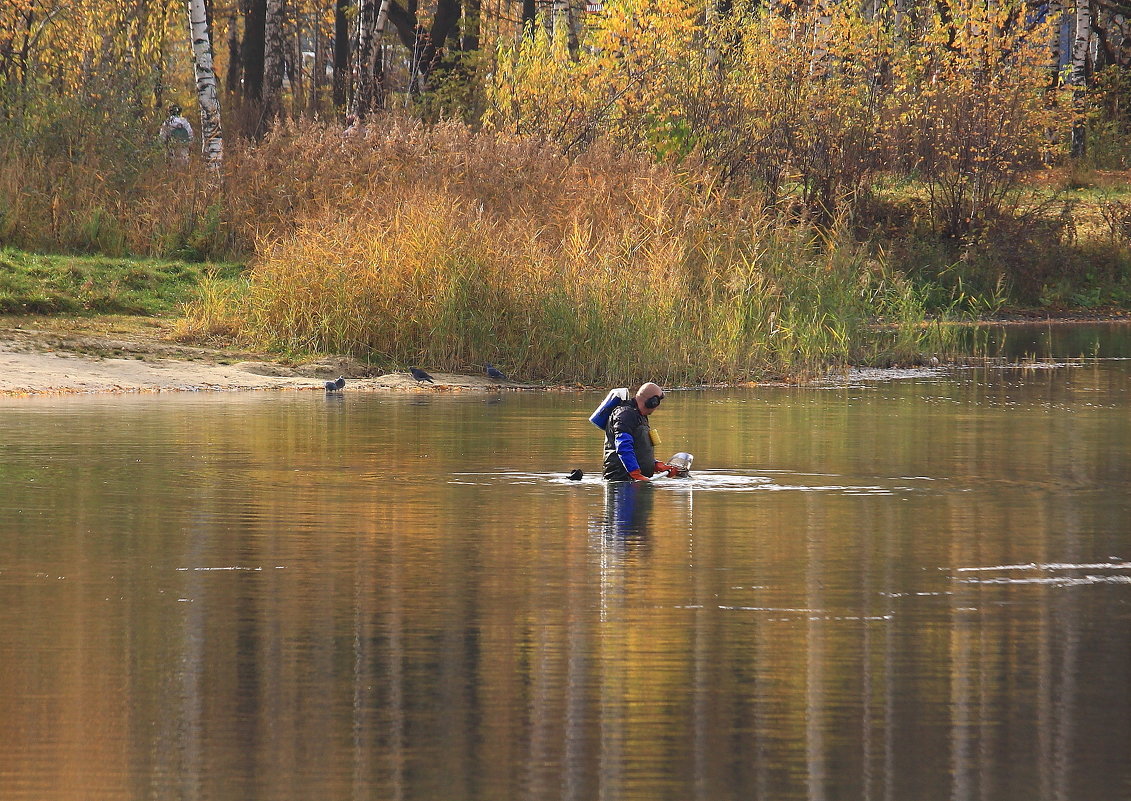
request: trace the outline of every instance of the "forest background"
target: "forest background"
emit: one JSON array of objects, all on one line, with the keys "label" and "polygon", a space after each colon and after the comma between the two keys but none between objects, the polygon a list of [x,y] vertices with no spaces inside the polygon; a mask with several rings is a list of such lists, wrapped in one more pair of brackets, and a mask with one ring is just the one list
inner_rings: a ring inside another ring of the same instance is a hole
[{"label": "forest background", "polygon": [[[434,0],[4,0],[0,19],[0,312],[49,310],[41,289],[16,291],[12,277],[25,251],[242,264],[206,270],[179,328],[181,337],[232,341],[288,352],[350,352],[378,366],[421,364],[455,371],[491,361],[529,378],[598,382],[648,374],[666,382],[729,381],[823,369],[827,364],[915,362],[949,346],[945,320],[984,316],[1004,308],[1099,309],[1131,304],[1131,204],[1123,180],[1131,150],[1129,9],[1108,0],[770,0],[605,0]],[[191,156],[164,146],[156,134],[172,103],[183,107],[197,131]],[[80,307],[122,273],[75,268],[49,281],[73,281]]]}]

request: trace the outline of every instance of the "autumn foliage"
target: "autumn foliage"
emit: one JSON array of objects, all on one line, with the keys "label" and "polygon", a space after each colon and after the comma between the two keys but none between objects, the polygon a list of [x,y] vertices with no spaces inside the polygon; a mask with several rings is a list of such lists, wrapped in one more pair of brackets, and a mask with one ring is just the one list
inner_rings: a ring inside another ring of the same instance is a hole
[{"label": "autumn foliage", "polygon": [[[213,284],[188,314],[184,334],[235,336],[250,344],[298,352],[351,352],[382,365],[421,363],[455,371],[488,361],[505,363],[518,375],[565,380],[601,381],[639,372],[677,383],[799,373],[868,358],[917,359],[935,330],[920,327],[925,313],[914,288],[854,243],[806,225],[779,226],[760,209],[703,186],[698,162],[670,165],[596,145],[569,159],[530,137],[471,131],[457,122],[427,127],[390,117],[354,137],[323,128],[283,130],[263,146],[239,155],[232,188],[241,198],[232,216],[241,237],[257,231],[256,262],[240,286]],[[301,172],[284,170],[296,151],[316,154]],[[878,332],[871,329],[877,314],[904,325]]]},{"label": "autumn foliage", "polygon": [[826,0],[770,3],[755,10],[703,16],[703,5],[679,0],[624,0],[612,3],[581,45],[570,52],[563,33],[553,37],[544,31],[501,50],[491,89],[487,123],[500,129],[545,136],[567,153],[603,136],[663,155],[699,152],[729,177],[750,177],[777,203],[785,183],[793,186],[811,214],[828,219],[870,185],[877,173],[913,175],[927,179],[939,224],[953,233],[996,211],[1019,171],[1037,164],[1063,131],[1065,116],[1047,90],[1050,26],[1030,21],[1021,2],[994,4],[970,2],[899,15],[891,5]]},{"label": "autumn foliage", "polygon": [[[676,0],[610,0],[578,25],[543,17],[514,32],[494,20],[481,52],[447,67],[383,95],[398,110],[372,114],[350,129],[310,73],[293,73],[289,101],[263,136],[226,138],[222,170],[171,159],[154,136],[166,99],[192,97],[181,3],[63,3],[50,25],[29,0],[0,7],[0,243],[40,249],[246,259],[253,265],[244,284],[210,283],[186,323],[186,332],[229,335],[287,350],[343,350],[391,362],[422,361],[439,366],[501,360],[532,375],[599,379],[602,371],[630,368],[601,361],[606,342],[680,324],[680,334],[647,366],[653,374],[683,381],[798,370],[863,357],[914,359],[926,346],[920,328],[927,307],[954,310],[981,292],[1035,299],[1057,280],[1071,229],[1061,208],[1022,209],[1018,177],[1063,155],[1073,107],[1049,75],[1053,26],[1017,0],[931,4],[821,0],[702,4]],[[308,30],[327,29],[326,6],[312,7]],[[868,334],[879,318],[895,323],[886,342]],[[239,84],[226,86],[225,102],[239,102]]]}]

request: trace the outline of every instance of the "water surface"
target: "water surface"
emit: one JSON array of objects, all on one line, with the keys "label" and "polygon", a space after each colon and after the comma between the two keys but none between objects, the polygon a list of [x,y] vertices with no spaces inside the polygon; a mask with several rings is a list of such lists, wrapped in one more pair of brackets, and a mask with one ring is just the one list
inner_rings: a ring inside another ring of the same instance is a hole
[{"label": "water surface", "polygon": [[[0,405],[0,798],[8,799],[843,799],[1131,799],[1131,403],[1131,362],[1056,353],[1054,364],[927,370],[901,381],[853,380],[839,386],[671,392],[653,419],[667,452],[695,453],[694,480],[609,487],[598,481],[600,434],[585,419],[600,394],[389,395],[269,393],[5,400]],[[564,479],[577,466],[589,474],[579,483]]]}]

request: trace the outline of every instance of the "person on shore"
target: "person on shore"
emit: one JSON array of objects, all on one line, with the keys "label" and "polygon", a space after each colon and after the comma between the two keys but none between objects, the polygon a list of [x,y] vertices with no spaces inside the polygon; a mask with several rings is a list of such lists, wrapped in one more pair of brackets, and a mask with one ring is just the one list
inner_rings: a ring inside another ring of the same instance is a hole
[{"label": "person on shore", "polygon": [[606,424],[605,431],[603,478],[609,481],[648,481],[656,474],[665,473],[670,477],[675,477],[679,471],[672,466],[654,459],[654,446],[658,438],[654,437],[648,419],[665,397],[663,390],[655,383],[649,382],[642,385],[631,399],[626,401],[612,411]]},{"label": "person on shore", "polygon": [[363,135],[364,129],[357,114],[348,114],[345,119],[346,126],[342,131],[341,135],[344,140],[354,139]]},{"label": "person on shore", "polygon": [[168,116],[159,128],[159,137],[166,148],[170,158],[179,162],[187,162],[189,157],[189,150],[194,137],[192,126],[187,119],[183,116],[181,106],[172,103],[168,108]]}]

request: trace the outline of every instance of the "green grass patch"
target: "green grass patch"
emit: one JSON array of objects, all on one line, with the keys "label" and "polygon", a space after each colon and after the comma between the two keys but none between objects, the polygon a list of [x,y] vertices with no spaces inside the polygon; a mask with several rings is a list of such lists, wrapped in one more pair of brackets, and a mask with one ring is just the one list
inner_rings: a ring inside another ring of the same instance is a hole
[{"label": "green grass patch", "polygon": [[230,279],[239,273],[241,266],[234,264],[200,264],[181,261],[159,261],[98,256],[53,255],[36,254],[8,248],[0,251],[0,314],[120,314],[150,316],[162,316],[175,313],[181,305],[196,297],[198,287],[205,278]]}]

